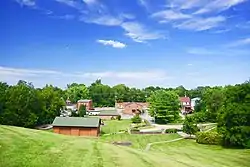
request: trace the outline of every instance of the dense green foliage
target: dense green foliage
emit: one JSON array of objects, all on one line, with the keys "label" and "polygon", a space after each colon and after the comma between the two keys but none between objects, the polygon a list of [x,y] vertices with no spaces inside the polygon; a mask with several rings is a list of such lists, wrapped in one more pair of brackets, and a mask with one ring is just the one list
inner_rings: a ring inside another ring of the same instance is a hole
[{"label": "dense green foliage", "polygon": [[184,132],[190,135],[194,135],[198,130],[198,128],[195,121],[192,117],[186,116],[185,119],[183,126],[183,132]]},{"label": "dense green foliage", "polygon": [[151,116],[155,117],[155,122],[158,123],[171,123],[177,121],[179,118],[179,96],[173,91],[159,90],[154,92],[153,92],[149,98],[147,100],[149,103],[149,111]]},{"label": "dense green foliage", "polygon": [[136,115],[132,118],[131,119],[132,123],[134,123],[138,124],[142,122],[142,120],[140,116],[138,115]]},{"label": "dense green foliage", "polygon": [[200,132],[196,133],[196,142],[200,144],[218,145],[220,145],[222,141],[222,138],[220,134],[216,132],[212,131],[207,131],[209,132]]},{"label": "dense green foliage", "polygon": [[222,134],[223,138],[223,145],[228,146],[239,147],[243,147],[250,148],[250,82],[246,82],[246,83],[239,85],[225,87],[225,99],[221,108],[220,113],[218,117],[218,132]]},{"label": "dense green foliage", "polygon": [[42,124],[51,123],[55,117],[60,114],[60,109],[65,105],[64,101],[61,97],[61,92],[56,88],[51,86],[47,86],[42,89],[35,89],[32,84],[28,83],[24,81],[19,81],[17,85],[8,87],[1,83],[1,90],[0,88],[2,98],[0,99],[1,101],[0,124],[13,125],[18,126],[29,127],[33,127]]},{"label": "dense green foliage", "polygon": [[166,128],[165,133],[177,133],[178,130],[176,129],[167,129]]},{"label": "dense green foliage", "polygon": [[75,83],[71,84],[67,86],[66,95],[72,103],[76,103],[78,100],[83,99],[87,99],[89,96],[89,91],[87,87],[83,84],[80,84]]},{"label": "dense green foliage", "polygon": [[79,109],[78,113],[80,117],[84,117],[85,116],[87,111],[86,110],[86,106],[85,105],[81,105]]},{"label": "dense green foliage", "polygon": [[198,107],[196,109],[195,113],[192,117],[198,122],[218,122],[218,131],[221,136],[222,134],[222,143],[224,146],[237,147],[241,147],[250,148],[250,87],[250,83],[249,81],[242,84],[238,84],[234,86],[225,86],[224,88],[220,87],[208,88],[202,93],[201,100]]}]

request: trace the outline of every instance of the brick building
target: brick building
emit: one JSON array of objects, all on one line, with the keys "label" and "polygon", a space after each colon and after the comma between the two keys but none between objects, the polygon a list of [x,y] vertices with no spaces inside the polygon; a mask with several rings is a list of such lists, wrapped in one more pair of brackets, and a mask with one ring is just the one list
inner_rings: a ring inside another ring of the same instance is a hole
[{"label": "brick building", "polygon": [[52,123],[54,133],[65,134],[63,135],[82,136],[99,136],[100,132],[100,127],[101,121],[99,118],[95,118],[73,117],[56,117],[53,122],[53,125]]},{"label": "brick building", "polygon": [[122,112],[125,114],[133,115],[134,114],[139,114],[143,112],[144,109],[145,111],[148,107],[148,103],[138,102],[124,102],[120,103],[116,103],[116,108],[124,110]]},{"label": "brick building", "polygon": [[191,99],[190,98],[185,96],[186,97],[181,97],[179,98],[181,107],[181,112],[184,113],[191,113],[192,111],[191,103]]},{"label": "brick building", "polygon": [[88,100],[86,99],[84,100],[78,100],[77,103],[77,110],[79,110],[81,105],[82,105],[86,106],[86,110],[93,110],[93,107],[92,100]]}]

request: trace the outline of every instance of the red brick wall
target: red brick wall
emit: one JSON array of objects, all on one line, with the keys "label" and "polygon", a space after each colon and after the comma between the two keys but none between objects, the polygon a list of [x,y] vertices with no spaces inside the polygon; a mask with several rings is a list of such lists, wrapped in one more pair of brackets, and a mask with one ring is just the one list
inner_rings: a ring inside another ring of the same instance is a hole
[{"label": "red brick wall", "polygon": [[54,134],[55,133],[67,135],[78,136],[99,136],[100,131],[100,127],[96,128],[92,128],[76,127],[53,127]]}]

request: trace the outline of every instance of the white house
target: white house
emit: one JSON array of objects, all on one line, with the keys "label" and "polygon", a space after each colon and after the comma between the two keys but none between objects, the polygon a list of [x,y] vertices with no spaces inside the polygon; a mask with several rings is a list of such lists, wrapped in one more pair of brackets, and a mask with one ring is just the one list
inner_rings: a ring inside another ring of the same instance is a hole
[{"label": "white house", "polygon": [[198,97],[194,98],[192,98],[191,101],[191,106],[193,110],[196,104],[196,101],[202,99]]}]

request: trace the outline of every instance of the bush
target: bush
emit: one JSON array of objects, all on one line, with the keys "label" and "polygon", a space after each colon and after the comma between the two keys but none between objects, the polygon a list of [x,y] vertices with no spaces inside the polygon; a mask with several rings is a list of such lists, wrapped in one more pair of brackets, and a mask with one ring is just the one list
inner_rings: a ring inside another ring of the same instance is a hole
[{"label": "bush", "polygon": [[177,133],[178,130],[176,129],[167,129],[166,128],[165,133]]},{"label": "bush", "polygon": [[216,132],[210,131],[208,132],[200,132],[196,133],[196,142],[200,144],[218,145],[220,145],[222,140],[222,136],[218,133]]},{"label": "bush", "polygon": [[119,115],[115,118],[118,120],[121,120],[121,115]]},{"label": "bush", "polygon": [[194,119],[192,118],[194,117],[190,117],[186,116],[183,126],[183,132],[184,132],[190,135],[190,136],[195,134],[198,130],[198,128]]},{"label": "bush", "polygon": [[137,124],[142,122],[142,120],[139,115],[136,115],[131,119],[132,123],[136,123]]},{"label": "bush", "polygon": [[200,123],[209,122],[207,116],[206,112],[200,112],[196,113],[192,116],[190,117],[194,117],[192,118],[196,121],[194,122]]}]

